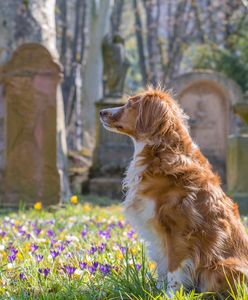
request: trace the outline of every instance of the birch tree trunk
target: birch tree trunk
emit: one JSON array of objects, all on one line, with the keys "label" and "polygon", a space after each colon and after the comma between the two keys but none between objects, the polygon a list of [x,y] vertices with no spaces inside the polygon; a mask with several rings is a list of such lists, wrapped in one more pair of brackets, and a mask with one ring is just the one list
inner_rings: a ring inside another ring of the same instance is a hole
[{"label": "birch tree trunk", "polygon": [[21,44],[31,42],[36,42],[46,46],[53,55],[57,57],[56,44],[55,17],[55,0],[29,0],[27,3],[19,0],[9,0],[7,1],[1,1],[0,14],[1,33],[0,38],[0,64],[6,61],[11,55],[13,51]]},{"label": "birch tree trunk", "polygon": [[88,148],[93,149],[95,134],[95,102],[101,99],[103,96],[102,69],[103,71],[102,50],[102,41],[110,26],[110,9],[111,1],[93,0],[89,2],[90,8],[91,18],[89,26],[89,33],[88,35],[89,39],[85,50],[86,62],[83,71],[83,77],[82,100],[83,108],[82,112],[84,136],[83,139],[83,145]]}]

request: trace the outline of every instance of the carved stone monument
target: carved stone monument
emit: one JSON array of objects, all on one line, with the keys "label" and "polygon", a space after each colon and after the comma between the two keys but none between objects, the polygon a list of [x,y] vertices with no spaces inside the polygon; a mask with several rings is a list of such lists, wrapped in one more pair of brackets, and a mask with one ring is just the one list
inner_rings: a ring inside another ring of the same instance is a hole
[{"label": "carved stone monument", "polygon": [[198,71],[186,74],[174,79],[170,84],[170,85],[176,93],[179,102],[190,118],[189,121],[191,133],[195,142],[196,142],[212,164],[215,171],[217,171],[221,177],[224,184],[226,183],[226,168],[227,136],[236,129],[236,124],[235,116],[231,113],[231,105],[232,105],[242,98],[242,92],[238,85],[233,81],[218,73],[210,71]]},{"label": "carved stone monument", "polygon": [[113,98],[113,97],[117,98],[122,97],[126,75],[129,66],[129,62],[126,56],[124,45],[124,39],[118,34],[111,35],[109,34],[104,37],[102,47],[104,68],[103,72],[104,92],[104,96]]},{"label": "carved stone monument", "polygon": [[227,175],[228,191],[231,196],[238,202],[241,213],[247,215],[248,213],[248,94],[246,94],[244,100],[240,101],[233,105],[233,109],[235,114],[239,115],[244,124],[237,133],[233,134],[228,137],[228,145],[227,168]]},{"label": "carved stone monument", "polygon": [[128,137],[107,131],[100,123],[99,116],[99,111],[102,109],[112,107],[116,107],[124,105],[126,100],[122,98],[125,79],[129,63],[125,51],[123,39],[118,35],[113,36],[115,37],[106,36],[103,41],[103,52],[104,70],[103,74],[104,90],[104,98],[96,103],[96,145],[93,157],[93,164],[90,173],[90,181],[89,185],[91,193],[120,199],[122,196],[122,190],[121,183],[123,174],[132,154],[132,142]]},{"label": "carved stone monument", "polygon": [[5,107],[6,115],[4,123],[0,129],[5,131],[4,140],[5,145],[4,152],[1,156],[1,206],[12,207],[18,206],[21,202],[29,206],[35,202],[40,201],[45,205],[58,204],[60,201],[67,183],[64,167],[65,159],[65,153],[61,153],[66,150],[63,129],[61,124],[63,115],[62,106],[62,100],[59,94],[59,82],[61,79],[61,69],[58,63],[55,62],[47,49],[40,45],[36,44],[24,44],[15,51],[11,60],[1,68],[0,77],[3,90],[0,107]]}]

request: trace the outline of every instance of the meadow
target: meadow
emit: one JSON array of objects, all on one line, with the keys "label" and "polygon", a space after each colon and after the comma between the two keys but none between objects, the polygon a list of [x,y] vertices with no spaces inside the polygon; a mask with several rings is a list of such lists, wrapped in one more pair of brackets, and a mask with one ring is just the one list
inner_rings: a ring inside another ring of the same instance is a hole
[{"label": "meadow", "polygon": [[[143,245],[139,240],[135,231],[125,222],[120,205],[113,202],[99,201],[95,204],[89,203],[85,199],[79,203],[77,196],[73,196],[70,203],[62,207],[46,210],[42,208],[42,203],[36,203],[33,209],[27,210],[21,209],[17,212],[8,213],[0,216],[0,299],[88,299],[145,299],[158,300],[167,299],[165,293],[156,288],[156,275],[155,264],[147,259]],[[184,300],[202,299],[206,296],[192,292],[187,294],[182,290],[175,295],[174,299]],[[230,292],[230,298],[248,300],[248,288],[241,284],[238,288],[238,293]],[[211,294],[207,294],[211,298],[215,297]]]}]

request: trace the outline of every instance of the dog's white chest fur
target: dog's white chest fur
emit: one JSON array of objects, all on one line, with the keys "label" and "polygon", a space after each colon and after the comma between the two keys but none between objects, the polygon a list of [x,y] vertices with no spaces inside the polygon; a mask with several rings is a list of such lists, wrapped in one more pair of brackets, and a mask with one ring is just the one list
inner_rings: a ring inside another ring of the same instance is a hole
[{"label": "dog's white chest fur", "polygon": [[155,200],[139,196],[139,186],[142,178],[142,174],[146,167],[146,165],[140,165],[139,163],[142,158],[139,155],[142,151],[146,143],[138,143],[134,142],[135,148],[134,157],[127,171],[125,180],[124,181],[124,186],[127,190],[126,199],[125,197],[124,205],[126,218],[127,220],[135,230],[137,230],[139,237],[143,239],[146,243],[148,249],[148,253],[151,259],[157,262],[158,268],[159,277],[165,277],[167,272],[167,261],[163,243],[159,236],[158,236],[152,223],[156,213]]}]

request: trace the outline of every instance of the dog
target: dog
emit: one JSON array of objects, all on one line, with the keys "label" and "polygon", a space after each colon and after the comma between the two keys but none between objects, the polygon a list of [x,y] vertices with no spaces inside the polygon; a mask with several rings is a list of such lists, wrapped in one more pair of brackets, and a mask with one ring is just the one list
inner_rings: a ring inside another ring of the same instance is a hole
[{"label": "dog", "polygon": [[126,190],[126,196],[124,202],[124,208],[127,219],[137,231],[139,236],[146,241],[149,257],[157,263],[158,287],[167,286],[166,292],[169,297],[183,286],[186,290],[194,289],[200,292],[211,292],[224,293],[235,286],[236,281],[248,279],[248,238],[240,218],[237,205],[224,193],[220,185],[220,179],[213,171],[211,165],[191,138],[187,123],[187,117],[177,103],[169,94],[161,89],[149,88],[138,94],[130,97],[125,105],[120,107],[100,110],[100,119],[105,129],[130,136],[134,143],[134,156],[127,170],[123,185]]}]

